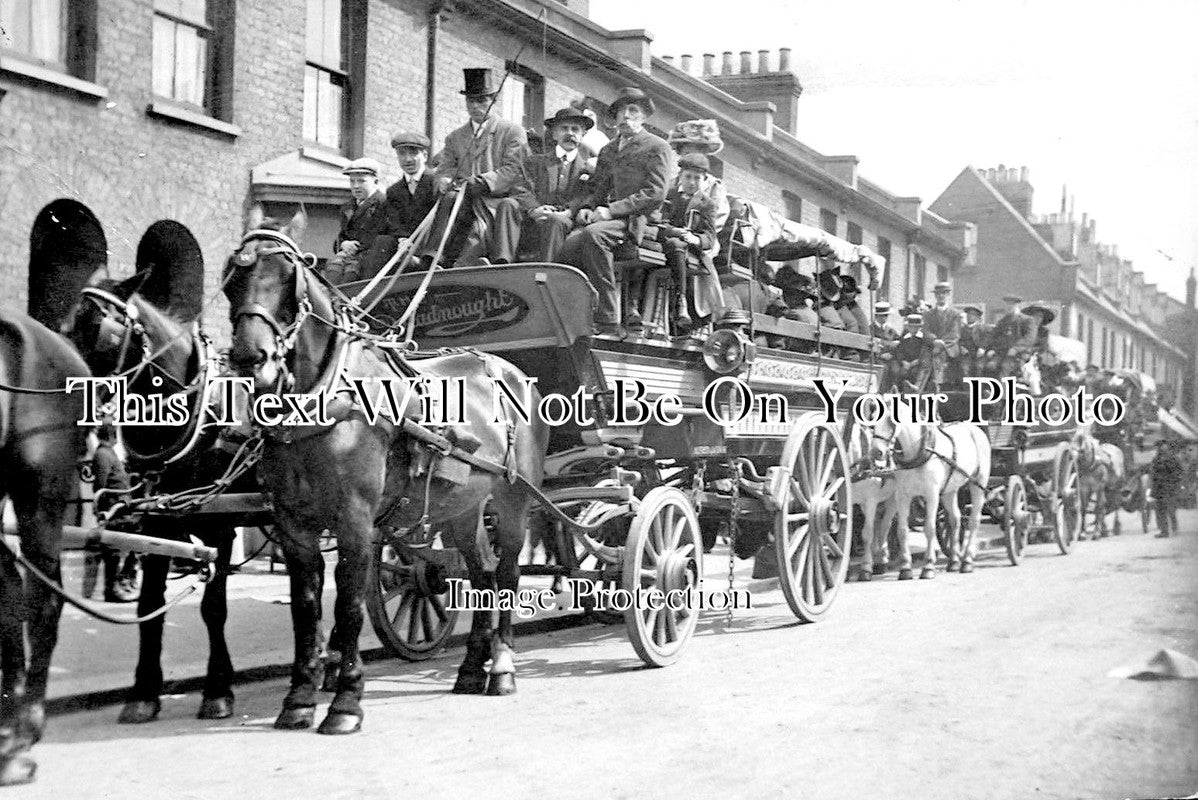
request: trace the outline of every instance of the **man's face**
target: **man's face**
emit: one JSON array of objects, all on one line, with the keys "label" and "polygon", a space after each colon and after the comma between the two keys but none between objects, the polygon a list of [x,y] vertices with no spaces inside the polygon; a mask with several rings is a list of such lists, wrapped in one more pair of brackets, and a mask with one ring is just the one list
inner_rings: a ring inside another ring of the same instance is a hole
[{"label": "man's face", "polygon": [[492,96],[488,95],[473,95],[466,97],[465,102],[468,115],[471,121],[476,124],[480,124],[486,120],[489,110],[492,106]]},{"label": "man's face", "polygon": [[647,116],[645,109],[637,103],[630,102],[623,105],[616,114],[618,126],[620,133],[626,135],[637,133],[641,131]]},{"label": "man's face", "polygon": [[703,176],[702,172],[698,170],[684,169],[679,176],[678,183],[679,189],[682,194],[689,195],[693,194],[699,189]]},{"label": "man's face", "polygon": [[966,314],[967,324],[971,325],[976,324],[980,322],[981,316],[975,312],[967,312]]},{"label": "man's face", "polygon": [[578,146],[584,134],[583,126],[577,123],[569,122],[558,123],[553,126],[553,136],[555,143],[567,152],[575,150]]},{"label": "man's face", "polygon": [[364,200],[376,191],[378,184],[377,177],[369,174],[359,173],[349,175],[351,193],[355,200],[360,201]]},{"label": "man's face", "polygon": [[402,170],[408,175],[416,175],[424,168],[427,162],[428,154],[425,148],[409,146],[402,146],[396,148],[397,159]]},{"label": "man's face", "polygon": [[949,299],[950,293],[945,291],[940,291],[935,293],[935,302],[938,307],[943,307],[947,305]]}]

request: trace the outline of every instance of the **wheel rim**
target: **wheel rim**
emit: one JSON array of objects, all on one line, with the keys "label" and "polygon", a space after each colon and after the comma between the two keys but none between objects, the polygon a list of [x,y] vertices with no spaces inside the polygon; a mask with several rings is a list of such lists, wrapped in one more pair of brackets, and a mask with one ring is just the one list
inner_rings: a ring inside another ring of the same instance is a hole
[{"label": "wheel rim", "polygon": [[1078,472],[1076,458],[1072,450],[1062,450],[1057,471],[1056,494],[1056,513],[1054,528],[1054,533],[1060,552],[1067,555],[1080,533],[1082,514]]},{"label": "wheel rim", "polygon": [[782,489],[775,518],[775,543],[781,587],[792,610],[802,621],[817,622],[828,612],[847,574],[853,530],[851,492],[847,454],[836,429],[825,423],[808,423],[797,428],[784,451],[781,472],[786,485]]},{"label": "wheel rim", "polygon": [[456,624],[460,612],[446,607],[448,599],[448,579],[452,568],[407,555],[381,539],[376,546],[372,577],[370,581],[366,601],[373,628],[381,641],[392,653],[405,660],[420,661],[433,657],[443,649]]},{"label": "wheel rim", "polygon": [[[689,588],[698,589],[702,573],[702,548],[697,517],[687,495],[673,487],[656,487],[647,494],[630,526],[625,547],[623,569],[623,588],[635,594],[637,587],[644,594],[653,590],[663,593],[684,592]],[[634,602],[624,613],[626,628],[631,643],[642,660],[652,666],[665,666],[675,662],[696,629],[700,613],[699,604],[676,603],[680,608],[649,608]]]},{"label": "wheel rim", "polygon": [[1009,481],[1005,503],[1004,526],[1006,532],[1008,556],[1013,565],[1019,565],[1025,547],[1029,517],[1025,491],[1022,481],[1018,477],[1012,476]]}]

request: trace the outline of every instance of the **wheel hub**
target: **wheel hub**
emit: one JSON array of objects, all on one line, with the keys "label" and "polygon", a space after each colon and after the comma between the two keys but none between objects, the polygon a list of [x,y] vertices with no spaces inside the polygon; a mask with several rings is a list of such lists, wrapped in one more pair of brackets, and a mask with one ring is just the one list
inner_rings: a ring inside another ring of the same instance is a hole
[{"label": "wheel hub", "polygon": [[427,597],[439,595],[449,590],[445,575],[445,571],[441,565],[422,560],[421,558],[412,566],[414,582],[419,593],[423,596]]},{"label": "wheel hub", "polygon": [[840,524],[840,519],[838,503],[835,499],[815,498],[809,506],[809,518],[813,527],[817,533],[834,535],[839,532]]},{"label": "wheel hub", "polygon": [[694,557],[675,550],[670,552],[660,564],[658,571],[658,587],[663,593],[683,589],[692,584],[697,574],[697,567]]}]

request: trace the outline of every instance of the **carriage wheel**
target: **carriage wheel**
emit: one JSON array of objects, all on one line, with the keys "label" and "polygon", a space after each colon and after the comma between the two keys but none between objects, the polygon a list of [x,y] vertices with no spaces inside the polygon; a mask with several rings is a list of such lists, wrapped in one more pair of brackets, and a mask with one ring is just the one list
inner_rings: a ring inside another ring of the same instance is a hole
[{"label": "carriage wheel", "polygon": [[447,567],[398,551],[376,532],[377,537],[366,594],[366,606],[374,631],[386,648],[399,658],[410,661],[422,661],[434,657],[444,648],[456,625],[460,611],[446,608],[448,593],[447,577],[450,571]]},{"label": "carriage wheel", "polygon": [[1055,496],[1054,536],[1062,554],[1068,554],[1081,532],[1082,515],[1081,496],[1079,489],[1079,475],[1074,450],[1063,443],[1058,449],[1054,459],[1054,470],[1055,482],[1053,487]]},{"label": "carriage wheel", "polygon": [[1026,492],[1022,479],[1017,475],[1013,475],[1008,478],[1004,503],[1003,529],[1006,537],[1006,547],[1009,560],[1013,566],[1018,566],[1027,543],[1028,531],[1031,519],[1031,513],[1028,508]]},{"label": "carriage wheel", "polygon": [[836,428],[813,415],[800,419],[788,438],[782,455],[780,479],[786,483],[775,491],[776,509],[774,527],[776,552],[781,586],[792,612],[802,620],[812,622],[820,620],[830,608],[847,575],[853,531],[851,494],[847,453]]},{"label": "carriage wheel", "polygon": [[683,593],[689,588],[697,589],[702,575],[702,543],[697,516],[688,496],[679,489],[671,487],[656,487],[648,492],[630,526],[624,553],[623,568],[623,587],[634,595],[632,604],[624,613],[626,629],[630,640],[639,657],[650,666],[665,666],[675,662],[697,627],[700,609],[690,607],[687,602],[674,602],[681,608],[671,609],[668,602],[662,609],[649,608],[647,603],[636,601],[635,594],[639,587],[642,597],[651,590],[658,590],[668,598],[688,599]]}]

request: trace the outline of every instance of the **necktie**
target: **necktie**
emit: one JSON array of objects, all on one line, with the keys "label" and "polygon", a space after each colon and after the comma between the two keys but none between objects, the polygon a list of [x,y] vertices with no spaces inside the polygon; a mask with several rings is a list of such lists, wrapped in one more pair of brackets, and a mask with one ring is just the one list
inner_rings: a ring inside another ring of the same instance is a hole
[{"label": "necktie", "polygon": [[565,190],[567,182],[569,170],[569,164],[567,156],[563,155],[560,159],[556,187],[555,192],[559,197]]}]

